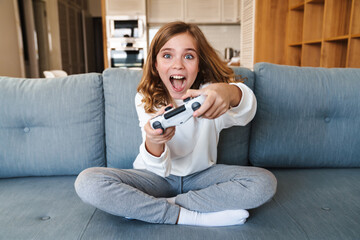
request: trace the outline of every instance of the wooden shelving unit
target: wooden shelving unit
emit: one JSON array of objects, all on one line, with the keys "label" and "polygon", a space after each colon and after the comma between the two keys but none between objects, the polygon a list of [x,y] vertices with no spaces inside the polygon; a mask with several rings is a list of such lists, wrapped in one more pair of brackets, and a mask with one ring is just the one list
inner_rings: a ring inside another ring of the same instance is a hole
[{"label": "wooden shelving unit", "polygon": [[286,37],[286,48],[285,52],[286,58],[286,64],[300,66],[325,67],[351,67],[360,68],[360,0],[288,0],[288,7]]}]

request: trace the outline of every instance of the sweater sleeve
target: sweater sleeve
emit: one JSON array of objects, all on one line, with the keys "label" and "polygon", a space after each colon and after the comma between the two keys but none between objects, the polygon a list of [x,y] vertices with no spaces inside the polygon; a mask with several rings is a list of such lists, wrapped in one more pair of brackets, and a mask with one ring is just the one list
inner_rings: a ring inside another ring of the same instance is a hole
[{"label": "sweater sleeve", "polygon": [[248,124],[254,117],[256,112],[257,107],[257,103],[256,98],[252,90],[243,83],[230,83],[237,86],[242,91],[242,97],[239,103],[236,107],[231,108],[224,114],[215,120],[217,130],[219,133],[222,129],[227,128],[234,126],[244,126]]},{"label": "sweater sleeve", "polygon": [[142,142],[139,149],[140,151],[139,155],[133,164],[135,168],[144,168],[160,176],[165,177],[169,175],[171,170],[170,151],[166,143],[165,148],[163,152],[160,157],[154,156],[148,152],[145,146],[146,134],[144,127],[147,122],[155,115],[146,113],[144,107],[144,103],[141,102],[142,98],[141,94],[137,93],[135,97],[135,103],[139,121],[139,125],[141,129],[142,135]]}]

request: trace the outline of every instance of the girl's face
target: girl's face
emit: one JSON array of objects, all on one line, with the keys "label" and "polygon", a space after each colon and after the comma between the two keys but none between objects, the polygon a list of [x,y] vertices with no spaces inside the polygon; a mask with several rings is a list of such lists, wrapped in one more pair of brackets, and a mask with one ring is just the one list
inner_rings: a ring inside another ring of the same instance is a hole
[{"label": "girl's face", "polygon": [[160,50],[156,57],[155,66],[161,79],[166,87],[170,94],[173,99],[180,99],[193,84],[199,71],[199,59],[197,51],[196,43],[193,37],[188,33],[181,33],[174,36],[169,40],[165,44]]}]

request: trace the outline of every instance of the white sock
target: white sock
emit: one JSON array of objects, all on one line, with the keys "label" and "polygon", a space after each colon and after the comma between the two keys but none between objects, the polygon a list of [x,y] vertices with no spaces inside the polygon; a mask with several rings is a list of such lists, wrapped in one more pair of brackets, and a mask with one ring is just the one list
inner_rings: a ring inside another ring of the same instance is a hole
[{"label": "white sock", "polygon": [[227,226],[244,224],[249,215],[248,211],[240,209],[238,210],[227,210],[223,211],[206,213],[202,213],[191,211],[181,207],[179,215],[178,224],[184,225],[207,226],[215,227],[216,226]]},{"label": "white sock", "polygon": [[177,204],[175,202],[175,198],[177,197],[174,197],[170,198],[166,198],[167,201],[172,204]]}]

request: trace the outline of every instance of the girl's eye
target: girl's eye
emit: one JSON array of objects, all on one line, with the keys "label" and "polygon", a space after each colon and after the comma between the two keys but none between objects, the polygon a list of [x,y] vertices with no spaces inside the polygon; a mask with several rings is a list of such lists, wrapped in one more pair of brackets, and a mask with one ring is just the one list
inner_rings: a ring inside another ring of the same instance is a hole
[{"label": "girl's eye", "polygon": [[190,54],[186,54],[188,55],[185,55],[185,59],[193,59],[194,57],[194,56]]},{"label": "girl's eye", "polygon": [[167,59],[171,57],[171,55],[169,54],[164,54],[163,57]]}]

